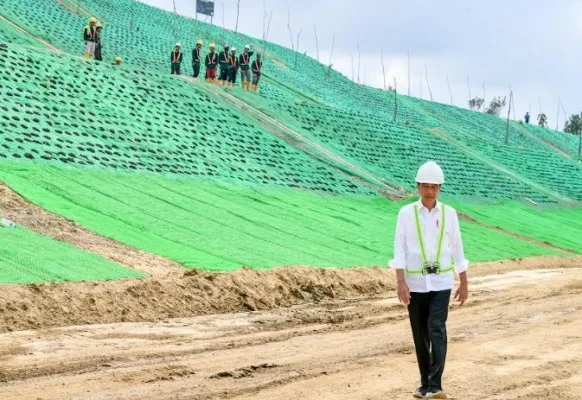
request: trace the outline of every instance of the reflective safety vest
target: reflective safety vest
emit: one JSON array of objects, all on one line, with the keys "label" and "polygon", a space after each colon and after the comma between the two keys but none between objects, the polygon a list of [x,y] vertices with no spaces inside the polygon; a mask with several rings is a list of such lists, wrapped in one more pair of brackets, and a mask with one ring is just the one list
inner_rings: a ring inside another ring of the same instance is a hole
[{"label": "reflective safety vest", "polygon": [[446,228],[446,217],[445,219],[446,211],[446,206],[441,203],[440,228],[437,245],[435,261],[430,262],[427,253],[426,243],[420,216],[418,204],[414,204],[414,212],[416,233],[419,247],[421,251],[421,255],[423,267],[410,269],[406,267],[405,273],[412,275],[423,275],[427,274],[428,269],[436,268],[436,273],[439,274],[448,273],[453,271],[454,267],[453,265],[443,268],[440,267],[440,261]]},{"label": "reflective safety vest", "polygon": [[180,52],[172,51],[172,63],[180,63],[181,61],[182,52]]},{"label": "reflective safety vest", "polygon": [[96,27],[92,27],[89,25],[88,24],[85,28],[85,33],[87,36],[89,40],[94,40],[96,35]]},{"label": "reflective safety vest", "polygon": [[248,65],[249,63],[249,55],[245,53],[244,52],[241,56],[241,65],[244,66]]}]

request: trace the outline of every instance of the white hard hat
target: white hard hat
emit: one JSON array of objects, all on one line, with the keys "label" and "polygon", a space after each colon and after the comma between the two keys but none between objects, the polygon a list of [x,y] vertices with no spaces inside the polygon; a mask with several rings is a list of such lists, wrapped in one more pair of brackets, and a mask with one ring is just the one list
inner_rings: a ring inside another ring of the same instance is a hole
[{"label": "white hard hat", "polygon": [[433,161],[429,161],[421,166],[418,170],[416,177],[416,183],[443,184],[444,182],[444,174],[442,169],[437,163]]},{"label": "white hard hat", "polygon": [[249,45],[245,45],[245,49],[250,49],[250,46]]},{"label": "white hard hat", "polygon": [[181,47],[181,44],[180,43],[176,43],[175,47],[176,46],[177,47]]},{"label": "white hard hat", "polygon": [[236,52],[237,49],[234,47],[232,49],[231,47],[231,52]]}]

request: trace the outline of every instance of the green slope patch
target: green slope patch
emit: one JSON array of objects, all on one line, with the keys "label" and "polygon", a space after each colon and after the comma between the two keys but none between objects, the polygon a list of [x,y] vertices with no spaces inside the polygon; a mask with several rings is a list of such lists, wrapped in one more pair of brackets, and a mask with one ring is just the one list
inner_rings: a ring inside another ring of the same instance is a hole
[{"label": "green slope patch", "polygon": [[[144,174],[116,173],[105,171],[46,166],[41,164],[1,162],[0,179],[22,195],[42,207],[79,223],[97,233],[134,247],[172,259],[189,268],[228,271],[244,266],[256,268],[302,265],[321,267],[345,267],[386,264],[392,253],[393,234],[397,212],[404,202],[392,202],[380,197],[318,194],[313,192],[284,188],[247,187]],[[473,261],[482,261],[556,254],[553,250],[468,222],[462,221],[467,256]]]},{"label": "green slope patch", "polygon": [[86,252],[71,245],[54,240],[21,227],[11,228],[0,228],[0,284],[42,283],[52,281],[86,281],[109,280],[144,277],[144,275],[136,271],[121,266],[107,260],[101,256]]}]

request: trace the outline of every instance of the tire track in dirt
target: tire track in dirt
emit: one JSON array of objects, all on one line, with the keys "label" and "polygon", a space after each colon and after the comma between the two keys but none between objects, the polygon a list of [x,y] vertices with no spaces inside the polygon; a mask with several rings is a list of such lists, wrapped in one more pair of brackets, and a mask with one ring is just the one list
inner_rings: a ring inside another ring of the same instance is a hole
[{"label": "tire track in dirt", "polygon": [[[391,295],[383,298],[339,300],[270,311],[210,316],[155,323],[120,324],[73,327],[0,335],[0,351],[6,343],[19,351],[10,353],[2,368],[5,383],[0,384],[2,399],[34,396],[42,386],[44,398],[122,399],[126,398],[249,399],[296,398],[309,399],[409,398],[416,379],[413,349],[404,308],[396,305]],[[580,269],[558,270],[554,269],[483,276],[472,283],[472,294],[468,307],[452,306],[449,323],[450,357],[446,379],[448,388],[459,398],[474,398],[472,393],[501,400],[548,395],[547,399],[566,398],[574,392],[567,385],[582,377],[582,273]]]}]

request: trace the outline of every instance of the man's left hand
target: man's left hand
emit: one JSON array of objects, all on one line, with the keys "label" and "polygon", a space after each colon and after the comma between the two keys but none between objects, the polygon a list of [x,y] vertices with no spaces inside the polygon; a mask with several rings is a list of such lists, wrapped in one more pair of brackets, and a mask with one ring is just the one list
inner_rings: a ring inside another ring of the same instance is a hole
[{"label": "man's left hand", "polygon": [[468,297],[468,283],[466,282],[461,282],[456,292],[455,293],[454,299],[459,301],[459,306],[463,306]]}]

